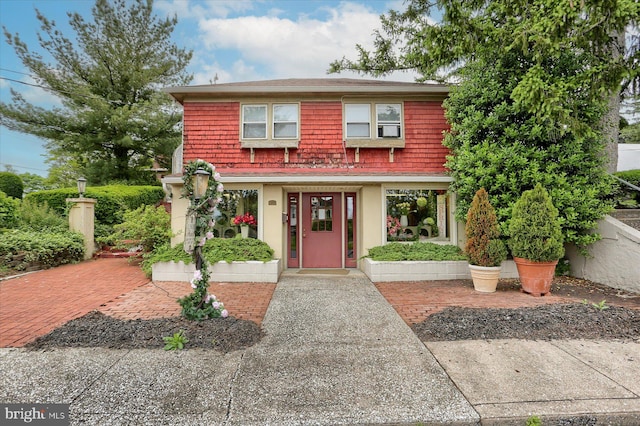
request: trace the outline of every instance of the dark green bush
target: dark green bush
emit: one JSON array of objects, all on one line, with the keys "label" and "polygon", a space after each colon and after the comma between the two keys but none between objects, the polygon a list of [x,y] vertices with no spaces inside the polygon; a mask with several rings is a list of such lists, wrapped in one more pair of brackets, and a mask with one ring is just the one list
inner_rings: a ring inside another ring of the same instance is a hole
[{"label": "dark green bush", "polygon": [[377,261],[449,261],[466,260],[466,256],[462,252],[459,247],[452,245],[441,245],[428,242],[417,242],[410,244],[405,244],[397,242],[393,242],[382,246],[377,246],[370,249],[367,257]]},{"label": "dark green bush", "polygon": [[[613,195],[616,203],[616,208],[640,208],[640,192],[633,189],[623,183],[618,181],[618,184]],[[614,175],[621,179],[630,183],[640,188],[640,169],[617,172]]]},{"label": "dark green bush", "polygon": [[552,200],[545,188],[538,184],[534,189],[525,191],[514,205],[512,218],[509,227],[509,240],[508,244],[513,256],[537,262],[546,262],[560,259],[564,254],[563,236],[557,210],[553,204]]},{"label": "dark green bush", "polygon": [[13,173],[9,172],[0,172],[0,190],[10,197],[18,199],[22,199],[24,186],[21,178],[17,175]]},{"label": "dark green bush", "polygon": [[71,232],[54,232],[28,231],[17,229],[0,234],[0,260],[3,266],[18,270],[23,270],[30,267],[46,268],[82,260],[84,255],[84,243],[82,234]]},{"label": "dark green bush", "polygon": [[[162,188],[157,186],[142,186],[111,185],[102,187],[88,188],[84,197],[96,199],[95,218],[97,224],[114,225],[123,221],[125,211],[135,209],[143,205],[154,205],[162,200],[165,194]],[[77,188],[60,188],[62,189],[49,190],[26,194],[25,199],[33,200],[40,204],[45,202],[58,213],[63,214],[67,211],[66,199],[78,197]]]},{"label": "dark green bush", "polygon": [[2,191],[0,191],[0,229],[5,228],[12,228],[18,225],[18,216],[17,212],[19,207],[20,202],[16,199],[8,196]]}]

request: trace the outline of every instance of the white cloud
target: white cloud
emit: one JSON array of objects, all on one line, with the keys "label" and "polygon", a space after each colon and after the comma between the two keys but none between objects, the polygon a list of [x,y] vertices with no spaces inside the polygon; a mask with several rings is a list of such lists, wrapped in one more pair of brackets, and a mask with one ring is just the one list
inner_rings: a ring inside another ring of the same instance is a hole
[{"label": "white cloud", "polygon": [[253,8],[253,0],[201,0],[196,3],[191,0],[160,0],[154,5],[157,9],[171,16],[177,15],[179,19],[200,18],[208,18],[212,17],[221,18],[226,18],[232,13],[246,12]]},{"label": "white cloud", "polygon": [[[331,61],[345,57],[356,59],[355,45],[360,44],[370,50],[373,46],[374,30],[380,26],[379,13],[359,3],[343,2],[337,8],[331,9],[324,7],[326,19],[312,19],[305,14],[293,19],[280,18],[276,12],[263,16],[246,16],[225,19],[221,18],[201,19],[199,24],[203,46],[212,53],[234,50],[239,57],[233,61],[231,68],[217,71],[221,82],[242,81],[251,79],[282,78],[325,77]],[[413,80],[412,76],[405,74],[398,74],[394,79]],[[351,73],[344,73],[339,76],[355,76]],[[223,79],[222,75],[229,76],[229,80]]]}]

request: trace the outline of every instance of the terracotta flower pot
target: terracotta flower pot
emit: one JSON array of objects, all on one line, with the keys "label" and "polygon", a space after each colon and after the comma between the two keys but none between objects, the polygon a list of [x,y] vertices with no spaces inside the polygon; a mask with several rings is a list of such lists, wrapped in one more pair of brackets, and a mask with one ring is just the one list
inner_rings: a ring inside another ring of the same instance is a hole
[{"label": "terracotta flower pot", "polygon": [[479,292],[488,293],[496,292],[497,285],[500,277],[501,268],[500,266],[494,267],[486,267],[469,264],[469,267],[475,290]]},{"label": "terracotta flower pot", "polygon": [[559,260],[547,262],[536,262],[521,258],[514,257],[514,259],[523,291],[537,297],[550,293],[551,287],[555,272],[555,268]]}]

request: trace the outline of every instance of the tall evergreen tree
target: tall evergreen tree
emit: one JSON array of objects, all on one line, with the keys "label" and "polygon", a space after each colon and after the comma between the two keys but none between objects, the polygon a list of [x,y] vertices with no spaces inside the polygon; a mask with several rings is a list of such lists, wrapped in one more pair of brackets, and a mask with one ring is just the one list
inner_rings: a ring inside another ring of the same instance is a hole
[{"label": "tall evergreen tree", "polygon": [[[342,59],[331,64],[330,71],[353,70],[380,76],[395,70],[417,70],[424,80],[433,79],[442,80],[456,72],[463,66],[482,58],[487,53],[499,57],[517,51],[527,58],[525,71],[510,95],[518,106],[535,115],[540,122],[558,124],[566,131],[582,131],[584,124],[573,120],[571,107],[577,88],[588,88],[588,101],[597,103],[610,102],[615,116],[605,118],[597,125],[617,136],[618,97],[621,90],[640,78],[638,63],[640,59],[636,36],[629,38],[632,44],[625,49],[623,34],[630,25],[636,29],[640,16],[640,3],[635,0],[408,0],[405,12],[391,11],[382,17],[382,30],[375,34],[375,49],[372,53],[357,45],[359,58],[355,60]],[[576,52],[583,59],[588,58],[579,71],[570,76],[560,77],[552,70],[543,68],[545,61],[556,59],[566,51]],[[441,22],[436,22],[430,15],[442,14]],[[613,158],[609,165],[611,171],[615,171],[615,162]],[[617,140],[611,137],[609,141],[615,147]],[[609,149],[613,157],[616,149]]]},{"label": "tall evergreen tree", "polygon": [[[617,129],[610,129],[612,123],[618,124],[617,102],[621,88],[630,87],[640,76],[637,65],[640,55],[636,46],[631,46],[625,56],[622,35],[629,26],[636,25],[640,16],[640,4],[635,0],[409,0],[404,12],[392,11],[382,17],[383,29],[375,35],[375,50],[370,52],[358,46],[359,56],[357,60],[342,59],[334,62],[329,70],[335,72],[348,69],[380,76],[395,70],[415,70],[421,74],[421,80],[452,80],[457,81],[445,105],[451,128],[444,141],[453,153],[446,164],[455,179],[453,186],[457,193],[457,219],[464,220],[474,194],[483,185],[492,196],[492,202],[505,232],[514,202],[522,192],[540,183],[549,190],[560,212],[565,241],[584,247],[599,237],[591,233],[597,222],[612,206],[607,200],[611,186],[606,171],[607,165],[615,171],[615,158],[607,163],[606,146],[617,153],[617,141],[605,137],[606,132],[617,135]],[[443,14],[438,23],[429,16],[434,12]]]},{"label": "tall evergreen tree", "polygon": [[153,12],[153,0],[96,0],[92,10],[92,21],[87,21],[77,13],[68,13],[70,27],[75,35],[70,39],[36,9],[42,32],[38,34],[41,51],[36,51],[26,45],[18,36],[3,28],[6,39],[38,84],[59,98],[62,104],[48,109],[30,103],[16,91],[12,90],[12,102],[0,104],[2,124],[13,130],[46,138],[49,162],[63,168],[67,160],[81,170],[92,184],[114,181],[142,182],[153,176],[143,170],[150,167],[155,159],[162,165],[170,164],[172,151],[179,145],[181,114],[166,95],[159,90],[163,86],[188,84],[193,77],[185,71],[193,52],[177,47],[170,39],[178,17],[160,19]]}]

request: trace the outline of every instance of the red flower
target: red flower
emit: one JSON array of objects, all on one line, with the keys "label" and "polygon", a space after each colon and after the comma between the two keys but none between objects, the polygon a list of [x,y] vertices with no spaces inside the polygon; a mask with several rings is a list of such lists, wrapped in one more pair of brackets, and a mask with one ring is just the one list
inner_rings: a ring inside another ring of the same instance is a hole
[{"label": "red flower", "polygon": [[256,225],[257,223],[254,217],[254,216],[247,212],[243,215],[239,215],[235,217],[232,221],[234,225]]}]

